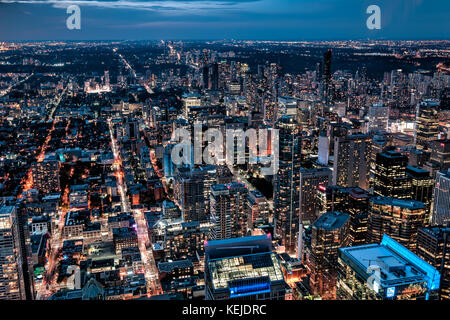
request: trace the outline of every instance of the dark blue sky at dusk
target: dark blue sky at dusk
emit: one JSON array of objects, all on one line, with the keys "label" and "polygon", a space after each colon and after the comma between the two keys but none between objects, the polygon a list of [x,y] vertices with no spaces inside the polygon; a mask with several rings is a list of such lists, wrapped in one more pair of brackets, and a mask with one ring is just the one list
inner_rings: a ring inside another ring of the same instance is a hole
[{"label": "dark blue sky at dusk", "polygon": [[[55,0],[0,0],[0,41],[29,40],[156,40],[160,39],[173,40],[214,40],[227,39],[250,40],[318,40],[383,39],[449,39],[450,29],[450,0],[190,0],[151,1],[135,0],[81,0],[77,1]],[[66,26],[66,7],[76,3],[81,9],[81,30],[69,30]],[[368,30],[366,26],[367,17],[366,8],[373,3],[381,8],[381,30]]]}]

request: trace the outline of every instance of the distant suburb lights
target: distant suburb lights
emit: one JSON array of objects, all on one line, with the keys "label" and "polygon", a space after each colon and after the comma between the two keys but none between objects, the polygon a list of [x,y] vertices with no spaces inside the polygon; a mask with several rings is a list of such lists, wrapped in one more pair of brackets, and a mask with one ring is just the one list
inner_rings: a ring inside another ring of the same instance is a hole
[{"label": "distant suburb lights", "polygon": [[[366,21],[366,25],[369,30],[377,30],[381,29],[381,8],[377,5],[369,5],[366,10],[366,14],[370,14]],[[66,13],[70,15],[69,16],[66,21],[66,25],[69,30],[81,30],[81,11],[79,5],[71,5],[67,7]]]}]

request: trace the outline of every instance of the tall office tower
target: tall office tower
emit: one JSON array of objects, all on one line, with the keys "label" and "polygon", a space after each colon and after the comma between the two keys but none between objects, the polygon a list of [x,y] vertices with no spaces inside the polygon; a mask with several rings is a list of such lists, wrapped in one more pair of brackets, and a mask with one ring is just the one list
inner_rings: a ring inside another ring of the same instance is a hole
[{"label": "tall office tower", "polygon": [[450,169],[446,172],[438,172],[436,176],[436,181],[434,191],[434,198],[432,218],[432,225],[446,225],[450,219]]},{"label": "tall office tower", "polygon": [[60,167],[59,162],[55,159],[50,159],[49,157],[40,162],[34,163],[32,166],[32,170],[33,184],[34,188],[45,194],[45,193],[60,192],[60,184],[59,169]]},{"label": "tall office tower", "polygon": [[184,176],[177,176],[174,183],[177,187],[178,202],[181,208],[183,220],[187,222],[192,221],[207,221],[207,212],[205,206],[205,199],[204,190],[205,186],[202,179],[200,177]]},{"label": "tall office tower", "polygon": [[211,231],[211,237],[213,240],[233,238],[247,236],[247,200],[248,190],[244,184],[237,182],[232,182],[228,184],[217,184],[211,186],[210,201],[210,220],[214,225]]},{"label": "tall office tower", "polygon": [[209,68],[206,64],[202,69],[202,85],[205,90],[210,88],[209,85],[210,81],[209,76]]},{"label": "tall office tower", "polygon": [[321,216],[313,223],[312,228],[311,248],[307,254],[307,260],[306,264],[311,274],[310,283],[311,293],[320,295],[324,299],[336,300],[336,271],[335,267],[337,262],[338,250],[341,247],[346,247],[348,244],[348,232],[350,217],[347,213],[331,212],[327,212]]},{"label": "tall office tower", "polygon": [[299,223],[299,187],[301,152],[301,139],[299,129],[292,116],[283,116],[278,121],[276,127],[279,131],[279,169],[274,178],[274,208],[275,230],[276,237],[281,240],[281,244],[285,246],[285,250],[289,253],[295,253],[296,241]]},{"label": "tall office tower", "polygon": [[417,167],[407,166],[406,169],[406,173],[410,179],[411,183],[411,199],[425,203],[427,214],[427,224],[430,220],[431,216],[431,206],[433,193],[434,183],[434,179],[430,175],[428,171]]},{"label": "tall office tower", "polygon": [[373,190],[375,195],[379,196],[399,198],[400,199],[411,199],[411,180],[406,174],[406,166],[408,161],[408,157],[394,151],[387,151],[382,153],[377,154],[375,163],[374,182]]},{"label": "tall office tower", "polygon": [[140,138],[139,125],[138,121],[137,119],[133,119],[127,118],[125,122],[125,123],[126,136],[131,140],[137,140]]},{"label": "tall office tower", "polygon": [[110,71],[106,70],[104,72],[104,78],[105,86],[109,88],[110,86],[110,79],[109,72]]},{"label": "tall office tower", "polygon": [[331,67],[332,51],[330,48],[328,51],[324,53],[323,60],[323,70],[324,92],[325,102],[329,102],[330,97],[331,93],[331,87],[330,89],[331,83]]},{"label": "tall office tower", "polygon": [[269,235],[255,236],[224,240],[208,241],[205,245],[205,300],[226,300],[230,299],[237,300],[286,300],[291,294],[290,290],[284,279],[283,273],[278,256],[273,250],[270,234]]},{"label": "tall office tower", "polygon": [[435,300],[438,296],[440,276],[438,270],[406,248],[385,234],[380,244],[374,243],[360,246],[343,248],[339,249],[338,267],[337,298],[343,300]]},{"label": "tall office tower", "polygon": [[326,132],[321,132],[319,136],[318,145],[318,163],[324,165],[328,165],[329,157],[330,140],[329,139]]},{"label": "tall office tower", "polygon": [[430,264],[440,272],[441,276],[440,289],[439,296],[441,300],[450,300],[450,226],[431,226],[433,227],[421,228],[419,229],[418,234],[417,255]]},{"label": "tall office tower", "polygon": [[370,175],[369,165],[371,145],[371,139],[369,135],[356,134],[345,137],[335,137],[334,146],[333,184],[343,187],[359,187],[363,189],[367,189],[369,185],[369,173]]},{"label": "tall office tower", "polygon": [[16,208],[13,206],[2,206],[0,209],[0,299],[5,300],[22,300],[26,299],[25,291],[25,287],[22,268],[22,263],[23,259],[21,255],[20,244],[20,238],[18,233],[18,229]]},{"label": "tall office tower", "polygon": [[317,191],[319,186],[323,186],[327,187],[330,183],[332,178],[332,171],[328,168],[320,168],[310,169],[300,168],[300,187],[299,198],[300,216],[302,223],[307,221],[312,222],[316,220],[319,216],[319,205],[317,197]]},{"label": "tall office tower", "polygon": [[212,66],[211,79],[211,89],[214,90],[218,90],[219,84],[219,65],[216,63],[215,62]]},{"label": "tall office tower", "polygon": [[410,200],[402,200],[389,197],[375,197],[370,199],[368,220],[367,243],[377,243],[381,241],[383,234],[386,234],[394,239],[415,253],[417,244],[417,233],[419,228],[424,226],[426,219],[426,210],[425,205],[421,202]]},{"label": "tall office tower", "polygon": [[431,141],[438,139],[438,135],[439,131],[438,129],[439,121],[439,111],[440,109],[438,101],[427,100],[418,104],[417,108],[416,117],[415,143],[418,149],[426,149],[430,148]]},{"label": "tall office tower", "polygon": [[268,224],[269,216],[269,204],[267,200],[262,193],[257,190],[254,190],[249,192],[247,199],[248,215],[248,229],[252,231],[259,226]]},{"label": "tall office tower", "polygon": [[385,106],[382,102],[371,105],[369,109],[367,117],[368,117],[369,132],[386,132],[388,127],[389,115],[389,106]]},{"label": "tall office tower", "polygon": [[318,192],[318,196],[321,209],[326,212],[329,211],[336,211],[350,213],[349,242],[352,246],[364,244],[366,243],[367,233],[367,226],[369,202],[371,195],[365,190],[358,187],[352,188],[344,188],[337,186],[321,187],[320,185]]},{"label": "tall office tower", "polygon": [[349,240],[349,245],[354,246],[366,244],[367,236],[368,217],[369,201],[371,197],[369,193],[363,189],[356,187],[358,188],[350,188],[348,192],[347,199],[347,209],[341,211],[350,213]]},{"label": "tall office tower", "polygon": [[431,142],[431,151],[430,162],[442,171],[447,171],[445,170],[450,169],[450,139],[447,139],[443,140],[436,140]]}]

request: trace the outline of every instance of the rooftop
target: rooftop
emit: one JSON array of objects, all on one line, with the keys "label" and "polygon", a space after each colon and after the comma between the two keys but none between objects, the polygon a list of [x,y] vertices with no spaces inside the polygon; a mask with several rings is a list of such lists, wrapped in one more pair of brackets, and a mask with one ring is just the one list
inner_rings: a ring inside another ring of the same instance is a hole
[{"label": "rooftop", "polygon": [[209,272],[209,276],[215,290],[229,288],[232,281],[265,277],[269,278],[271,282],[280,281],[284,281],[282,271],[275,252],[266,252],[265,253],[261,253],[211,260],[208,262]]},{"label": "rooftop", "polygon": [[423,260],[388,236],[384,235],[381,244],[372,244],[343,248],[339,249],[342,258],[354,264],[354,269],[365,279],[372,275],[374,266],[380,268],[380,275],[376,279],[379,286],[384,288],[412,283],[427,281],[429,287],[433,290],[439,287],[440,274],[437,270]]},{"label": "rooftop", "polygon": [[370,201],[377,204],[384,205],[388,205],[395,206],[412,210],[415,209],[424,209],[425,207],[424,203],[422,202],[417,201],[413,200],[403,200],[390,197],[384,197],[379,196],[372,198]]},{"label": "rooftop", "polygon": [[338,229],[345,225],[345,224],[349,219],[350,218],[349,214],[345,213],[335,212],[328,212],[323,214],[314,222],[313,227],[320,229],[331,230]]}]

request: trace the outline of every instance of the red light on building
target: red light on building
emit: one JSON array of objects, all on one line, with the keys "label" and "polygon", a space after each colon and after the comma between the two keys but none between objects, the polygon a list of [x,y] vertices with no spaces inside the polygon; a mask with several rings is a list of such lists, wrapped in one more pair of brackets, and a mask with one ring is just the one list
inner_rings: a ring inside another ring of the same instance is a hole
[{"label": "red light on building", "polygon": [[320,185],[318,186],[319,190],[324,191],[326,191],[326,187],[322,185]]}]

